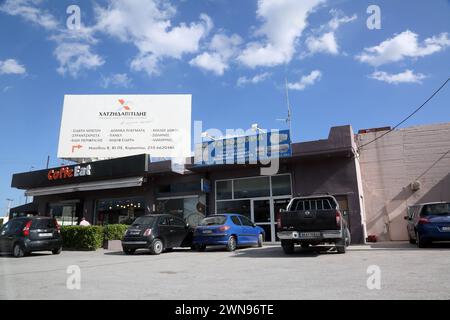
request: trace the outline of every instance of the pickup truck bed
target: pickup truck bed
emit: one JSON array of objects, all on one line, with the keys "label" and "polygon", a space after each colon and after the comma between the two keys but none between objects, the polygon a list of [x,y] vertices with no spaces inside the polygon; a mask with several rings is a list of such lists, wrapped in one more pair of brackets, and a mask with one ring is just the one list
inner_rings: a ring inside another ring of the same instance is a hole
[{"label": "pickup truck bed", "polygon": [[278,218],[278,227],[279,231],[277,235],[280,239],[283,248],[286,253],[293,253],[295,244],[299,244],[304,248],[310,245],[329,244],[334,244],[339,253],[344,253],[350,241],[350,236],[345,219],[339,210],[338,204],[336,200],[333,196],[325,195],[320,196],[298,197],[292,199],[287,208],[287,211],[281,212]]}]

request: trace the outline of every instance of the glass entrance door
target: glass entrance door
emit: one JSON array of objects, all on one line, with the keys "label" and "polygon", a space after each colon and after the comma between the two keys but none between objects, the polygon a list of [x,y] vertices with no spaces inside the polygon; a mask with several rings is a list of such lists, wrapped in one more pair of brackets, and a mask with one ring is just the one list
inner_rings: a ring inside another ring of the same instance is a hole
[{"label": "glass entrance door", "polygon": [[253,199],[251,202],[251,217],[253,222],[265,230],[265,242],[275,242],[275,227],[272,207],[270,198],[266,199]]}]

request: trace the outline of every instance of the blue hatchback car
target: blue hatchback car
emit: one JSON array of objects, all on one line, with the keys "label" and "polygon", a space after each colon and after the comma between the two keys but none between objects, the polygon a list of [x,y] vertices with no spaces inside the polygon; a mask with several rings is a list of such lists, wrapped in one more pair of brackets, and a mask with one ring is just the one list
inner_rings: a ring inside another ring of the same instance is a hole
[{"label": "blue hatchback car", "polygon": [[194,232],[193,243],[194,247],[199,251],[204,251],[207,246],[225,246],[228,251],[234,251],[239,246],[246,246],[257,245],[262,248],[264,237],[264,229],[254,224],[251,220],[244,216],[239,214],[225,213],[227,214],[222,214],[212,215],[204,218],[196,228]]},{"label": "blue hatchback car", "polygon": [[404,217],[407,222],[407,229],[410,243],[416,243],[420,247],[424,247],[433,242],[434,241],[450,241],[450,202],[438,202],[434,203],[427,203],[415,205],[408,208],[408,215]]}]

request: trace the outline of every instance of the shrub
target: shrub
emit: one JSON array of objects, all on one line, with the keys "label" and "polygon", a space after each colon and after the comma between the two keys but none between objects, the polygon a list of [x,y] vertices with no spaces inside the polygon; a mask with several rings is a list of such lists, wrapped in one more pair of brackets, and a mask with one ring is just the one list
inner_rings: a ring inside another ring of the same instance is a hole
[{"label": "shrub", "polygon": [[103,226],[61,226],[61,234],[63,241],[63,248],[86,250],[95,250],[102,247],[104,237],[103,232]]},{"label": "shrub", "polygon": [[128,226],[129,225],[121,224],[110,224],[112,225],[107,225],[104,227],[104,231],[105,239],[110,240],[122,240],[125,232],[127,230]]}]

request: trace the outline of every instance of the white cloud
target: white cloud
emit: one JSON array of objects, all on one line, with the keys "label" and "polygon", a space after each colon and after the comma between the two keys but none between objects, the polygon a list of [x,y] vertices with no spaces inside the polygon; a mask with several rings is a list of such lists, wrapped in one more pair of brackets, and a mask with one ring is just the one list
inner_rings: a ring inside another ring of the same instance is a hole
[{"label": "white cloud", "polygon": [[8,14],[14,16],[20,16],[25,20],[31,22],[40,26],[48,30],[53,30],[57,28],[58,22],[55,17],[46,11],[39,8],[38,5],[43,1],[39,0],[6,0],[0,7],[0,11]]},{"label": "white cloud", "polygon": [[264,73],[258,74],[250,78],[244,77],[246,76],[240,77],[238,78],[237,82],[237,86],[243,86],[247,84],[256,84],[260,82],[264,81],[270,77],[271,75],[271,73],[265,72]]},{"label": "white cloud", "polygon": [[90,46],[86,44],[82,43],[67,43],[63,42],[58,45],[55,50],[54,54],[59,62],[60,65],[57,70],[62,76],[68,73],[72,77],[76,78],[83,69],[92,70],[90,69],[95,69],[104,64],[104,61],[102,57],[92,52]]},{"label": "white cloud", "polygon": [[419,43],[417,34],[408,30],[407,30],[399,34],[382,42],[377,46],[366,48],[364,50],[361,54],[355,57],[360,61],[367,63],[373,66],[378,66],[389,63],[400,61],[406,58],[415,58],[427,56],[445,49],[446,47],[450,46],[450,40],[448,37],[448,33],[441,33],[440,35],[431,37],[424,40],[423,43]]},{"label": "white cloud", "polygon": [[236,55],[238,51],[238,47],[242,42],[241,37],[235,34],[228,36],[224,34],[216,34],[212,39],[209,45],[209,52],[205,52],[197,56],[189,62],[190,64],[214,73],[217,75],[224,75],[225,70],[229,68],[229,60]]},{"label": "white cloud", "polygon": [[320,52],[335,54],[335,55],[339,53],[339,51],[334,32],[328,32],[318,37],[311,36],[307,38],[306,42],[305,42],[309,52],[312,54]]},{"label": "white cloud", "polygon": [[288,83],[288,88],[294,90],[303,90],[308,86],[310,86],[321,79],[322,75],[321,71],[317,70],[313,70],[309,75],[302,76],[298,82],[294,83]]},{"label": "white cloud", "polygon": [[411,70],[408,69],[403,72],[395,74],[390,74],[386,72],[381,71],[377,71],[370,75],[368,76],[371,78],[377,80],[386,82],[391,84],[410,83],[421,83],[423,79],[427,78],[427,76],[423,74],[419,73],[416,74]]},{"label": "white cloud", "polygon": [[341,25],[349,23],[354,21],[357,19],[357,15],[355,13],[351,16],[345,16],[342,11],[334,9],[330,10],[330,14],[334,17],[328,22],[328,26],[330,30],[337,30]]},{"label": "white cloud", "polygon": [[305,42],[306,46],[308,50],[308,54],[323,53],[327,53],[335,55],[339,53],[339,47],[337,43],[336,36],[336,32],[341,25],[357,20],[357,15],[355,14],[351,16],[345,16],[341,11],[332,9],[330,13],[333,17],[328,23],[320,27],[318,31],[317,30],[318,35],[312,35],[307,38]]},{"label": "white cloud", "polygon": [[211,53],[205,52],[197,56],[189,62],[192,66],[196,66],[203,69],[210,71],[216,74],[217,75],[223,75],[225,70],[228,68],[228,65],[223,61],[221,56],[220,55],[216,53]]},{"label": "white cloud", "polygon": [[101,81],[101,86],[104,88],[115,87],[119,87],[128,88],[132,86],[132,81],[126,73],[116,73],[118,74],[113,74],[109,76],[102,76]]},{"label": "white cloud", "polygon": [[171,25],[177,9],[169,3],[156,0],[132,0],[128,1],[114,0],[109,0],[107,7],[96,6],[95,11],[97,18],[96,30],[127,43],[133,44],[139,52],[131,63],[131,69],[136,70],[142,70],[151,75],[159,72],[158,65],[165,57],[181,59],[184,54],[198,52],[200,41],[209,33],[213,25],[211,19],[205,14],[201,14],[199,21],[188,24],[183,22],[176,26]]},{"label": "white cloud", "polygon": [[14,59],[6,59],[8,60],[0,61],[0,74],[25,74],[27,69],[16,60]]},{"label": "white cloud", "polygon": [[262,26],[256,31],[256,36],[261,36],[263,40],[249,43],[238,58],[240,62],[249,67],[254,68],[258,66],[274,66],[290,62],[295,52],[296,43],[307,25],[307,19],[309,15],[323,0],[305,0],[301,1],[295,0],[259,0],[258,3],[257,15],[263,22]]}]

